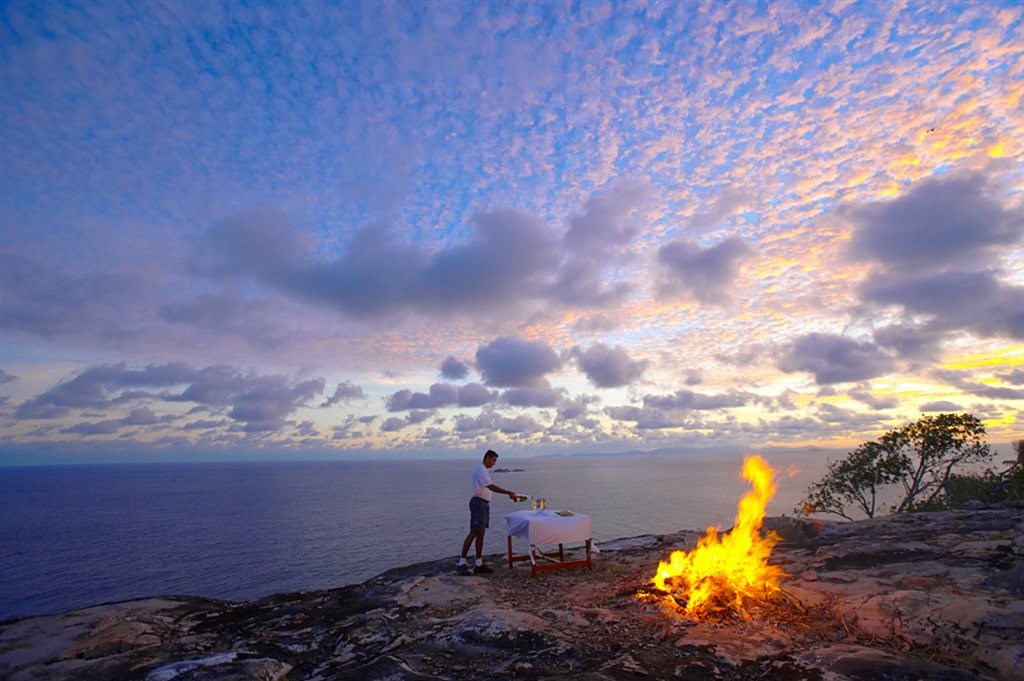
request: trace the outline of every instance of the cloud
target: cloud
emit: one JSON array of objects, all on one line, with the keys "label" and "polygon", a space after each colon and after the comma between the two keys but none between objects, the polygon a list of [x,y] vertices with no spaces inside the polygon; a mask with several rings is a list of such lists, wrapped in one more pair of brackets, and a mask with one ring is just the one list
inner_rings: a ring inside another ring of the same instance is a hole
[{"label": "cloud", "polygon": [[18,381],[21,379],[19,377],[12,374],[3,369],[0,369],[0,385]]},{"label": "cloud", "polygon": [[543,426],[533,417],[526,415],[521,415],[514,417],[506,417],[492,411],[486,411],[475,417],[463,415],[456,417],[454,427],[456,432],[463,436],[488,435],[498,432],[505,434],[518,435],[529,435],[543,430]]},{"label": "cloud", "polygon": [[362,388],[348,381],[345,381],[338,384],[333,395],[320,405],[322,407],[329,407],[342,402],[365,398],[365,394]]},{"label": "cloud", "polygon": [[119,419],[113,419],[89,423],[84,422],[75,424],[63,429],[63,433],[85,436],[109,435],[116,434],[124,425],[123,421]]},{"label": "cloud", "polygon": [[651,189],[648,183],[640,181],[621,180],[611,184],[604,195],[594,196],[586,201],[583,213],[573,214],[569,220],[570,226],[564,237],[564,243],[569,253],[575,256],[584,256],[604,259],[628,245],[638,232],[638,227],[627,222],[628,215],[648,198]]},{"label": "cloud", "polygon": [[925,413],[936,412],[952,413],[965,411],[960,405],[959,405],[950,401],[946,401],[935,401],[922,404],[919,408],[921,412]]},{"label": "cloud", "polygon": [[1024,385],[1024,367],[1017,367],[1006,373],[997,374],[996,377],[1005,382],[1014,385]]},{"label": "cloud", "polygon": [[952,267],[968,269],[978,265],[985,266],[1001,249],[1020,243],[1020,224],[1019,211],[1005,209],[987,194],[992,190],[983,176],[975,174],[922,180],[916,184],[904,195],[890,201],[865,205],[852,210],[850,214],[857,226],[849,245],[849,257],[854,260],[873,261],[893,270],[916,272],[925,269]]},{"label": "cloud", "polygon": [[673,394],[658,396],[653,395],[645,396],[643,400],[644,406],[651,409],[672,410],[712,410],[730,408],[746,405],[753,397],[746,393],[736,391],[726,394],[710,395],[697,393],[687,390],[680,390]]},{"label": "cloud", "polygon": [[469,373],[469,366],[455,357],[449,356],[442,363],[440,368],[442,377],[451,380],[460,380],[466,378]]},{"label": "cloud", "polygon": [[878,397],[870,392],[870,386],[865,385],[861,385],[847,393],[849,397],[858,401],[876,410],[883,410],[896,408],[900,405],[900,400],[894,397]]},{"label": "cloud", "polygon": [[528,213],[508,209],[474,215],[475,232],[471,241],[437,252],[430,264],[419,276],[415,299],[433,310],[485,311],[494,306],[512,304],[521,298],[539,295],[559,259],[556,243],[542,222]]},{"label": "cloud", "polygon": [[873,333],[873,340],[879,346],[894,353],[897,357],[908,359],[929,360],[937,357],[941,348],[941,344],[944,334],[936,329],[924,325],[895,324],[876,328]]},{"label": "cloud", "polygon": [[375,223],[356,233],[345,252],[338,257],[314,259],[310,241],[279,212],[246,215],[217,224],[206,235],[192,262],[195,270],[217,280],[245,277],[305,301],[325,304],[355,318],[366,319],[391,316],[408,311],[426,314],[482,313],[539,297],[551,280],[559,260],[557,242],[540,220],[523,211],[497,210],[472,216],[473,231],[467,241],[433,251],[419,245],[400,243],[393,228]]},{"label": "cloud", "polygon": [[153,425],[160,422],[160,417],[147,407],[140,407],[130,411],[128,415],[122,422],[126,425],[136,426],[147,425]]},{"label": "cloud", "polygon": [[130,322],[136,317],[135,310],[150,292],[150,283],[140,275],[101,271],[71,275],[59,269],[18,256],[3,253],[0,257],[0,269],[3,273],[4,299],[4,313],[0,319],[0,324],[5,332],[18,332],[46,338],[70,339],[93,333],[108,341],[131,339],[137,332]]},{"label": "cloud", "polygon": [[476,351],[476,364],[487,385],[498,387],[530,387],[539,385],[545,374],[558,370],[563,364],[557,353],[542,341],[530,341],[514,336],[499,337]]},{"label": "cloud", "polygon": [[931,316],[931,333],[926,332],[917,350],[928,348],[934,341],[930,336],[936,331],[966,330],[983,337],[999,336],[1024,341],[1024,287],[1003,284],[992,271],[974,272],[951,271],[924,274],[908,273],[881,274],[865,280],[858,289],[859,297],[868,304],[901,306],[907,314]]},{"label": "cloud", "polygon": [[821,385],[867,380],[889,372],[896,367],[893,359],[873,344],[853,340],[846,337],[827,334],[813,333],[798,337],[783,349],[783,355],[777,363],[783,372],[808,372],[814,374],[816,382]]},{"label": "cloud", "polygon": [[738,237],[730,237],[709,248],[702,248],[697,241],[683,237],[661,246],[657,255],[660,268],[659,281],[659,295],[670,297],[682,293],[691,295],[703,304],[719,304],[727,302],[729,291],[738,273],[740,259],[753,255],[753,249]]},{"label": "cloud", "polygon": [[746,203],[748,194],[733,188],[726,188],[718,195],[713,204],[706,211],[694,214],[688,221],[688,228],[690,232],[701,232],[710,230],[717,226],[723,219],[731,215]]},{"label": "cloud", "polygon": [[477,407],[494,402],[498,399],[498,393],[488,389],[484,386],[478,383],[470,383],[458,388],[457,406],[462,407]]},{"label": "cloud", "polygon": [[159,365],[153,364],[137,369],[132,369],[123,364],[105,365],[89,368],[72,378],[23,403],[14,414],[18,418],[54,418],[67,414],[70,409],[101,408],[109,406],[122,389],[144,387],[159,388],[185,384],[197,376],[194,370],[181,363],[174,363]]},{"label": "cloud", "polygon": [[563,389],[552,388],[546,380],[535,386],[509,389],[502,394],[502,401],[510,406],[547,408],[556,406],[563,400],[564,394]]},{"label": "cloud", "polygon": [[458,388],[450,384],[435,383],[429,387],[429,394],[402,390],[395,393],[387,400],[387,410],[393,412],[414,409],[434,409],[456,404],[458,397]]},{"label": "cloud", "polygon": [[197,272],[215,278],[252,277],[274,281],[286,280],[292,271],[305,266],[312,257],[315,245],[310,236],[295,228],[283,211],[276,207],[266,206],[231,217],[215,224],[206,232],[195,253],[191,266]]},{"label": "cloud", "polygon": [[625,349],[620,347],[609,347],[601,343],[596,343],[586,350],[576,347],[573,353],[579,368],[596,387],[603,388],[612,388],[627,385],[640,378],[649,365],[648,360],[632,360]]},{"label": "cloud", "polygon": [[937,379],[943,381],[966,393],[990,399],[1003,400],[1024,400],[1024,387],[1013,387],[1013,388],[994,386],[972,380],[974,374],[952,370],[936,370],[931,373]]},{"label": "cloud", "polygon": [[398,391],[390,396],[387,401],[387,409],[392,412],[419,409],[425,409],[430,410],[452,406],[467,407],[477,407],[496,401],[500,395],[478,383],[473,383],[462,386],[456,386],[444,383],[435,383],[429,387],[429,394],[411,391],[407,389]]},{"label": "cloud", "polygon": [[157,318],[172,325],[184,327],[195,336],[217,335],[237,338],[258,348],[277,350],[292,341],[289,331],[281,326],[268,323],[268,319],[279,317],[281,312],[278,306],[273,306],[265,299],[253,300],[231,290],[214,293],[203,293],[184,300],[179,300],[159,305],[156,310]]},{"label": "cloud", "polygon": [[667,415],[661,409],[651,409],[632,406],[613,406],[605,408],[604,412],[614,420],[634,422],[638,430],[657,430],[681,427],[685,423],[680,417]]},{"label": "cloud", "polygon": [[558,405],[557,416],[557,421],[576,422],[582,425],[596,425],[596,420],[588,418],[589,412],[589,406],[599,401],[596,396],[580,396],[572,399],[566,398]]},{"label": "cloud", "polygon": [[[324,380],[320,378],[294,381],[280,375],[257,375],[222,365],[196,369],[181,363],[153,364],[136,369],[123,364],[94,366],[72,378],[21,404],[14,417],[24,419],[56,418],[66,415],[73,409],[93,409],[107,407],[124,401],[146,399],[173,402],[194,402],[204,406],[227,408],[230,419],[243,423],[246,431],[269,431],[282,427],[287,416],[324,390]],[[169,389],[181,386],[181,393],[167,391],[156,393],[130,389],[135,388]],[[145,412],[138,412],[140,419]]]}]

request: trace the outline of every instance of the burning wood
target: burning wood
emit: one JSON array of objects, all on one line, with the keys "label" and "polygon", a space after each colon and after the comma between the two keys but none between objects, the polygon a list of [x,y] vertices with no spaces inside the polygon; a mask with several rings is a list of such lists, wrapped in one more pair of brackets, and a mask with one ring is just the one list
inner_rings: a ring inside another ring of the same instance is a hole
[{"label": "burning wood", "polygon": [[710,527],[693,551],[674,551],[668,561],[660,561],[656,576],[651,580],[653,588],[638,594],[639,598],[655,601],[693,620],[699,620],[718,613],[727,612],[736,613],[745,619],[750,619],[748,601],[763,602],[779,592],[779,581],[787,575],[780,567],[767,564],[772,548],[780,538],[773,532],[762,538],[760,531],[767,503],[775,493],[774,471],[762,457],[754,455],[745,458],[742,475],[754,488],[740,500],[733,530],[720,537],[715,527]]}]

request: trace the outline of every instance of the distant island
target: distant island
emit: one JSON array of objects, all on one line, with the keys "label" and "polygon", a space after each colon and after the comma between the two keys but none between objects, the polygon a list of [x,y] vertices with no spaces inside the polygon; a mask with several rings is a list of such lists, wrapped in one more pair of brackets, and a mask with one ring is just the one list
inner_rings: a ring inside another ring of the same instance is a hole
[{"label": "distant island", "polygon": [[495,468],[493,472],[503,473],[524,472],[524,469],[516,468],[517,469],[499,468]]}]

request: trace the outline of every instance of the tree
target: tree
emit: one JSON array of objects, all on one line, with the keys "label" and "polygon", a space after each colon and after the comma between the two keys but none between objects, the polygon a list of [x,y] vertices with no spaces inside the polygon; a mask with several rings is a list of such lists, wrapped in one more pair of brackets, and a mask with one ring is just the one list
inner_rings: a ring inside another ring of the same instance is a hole
[{"label": "tree", "polygon": [[877,512],[878,494],[881,487],[897,483],[902,486],[903,498],[888,510],[895,513],[934,507],[948,488],[953,471],[957,466],[985,461],[992,457],[992,450],[982,441],[986,431],[980,420],[970,414],[941,414],[934,417],[924,417],[906,426],[888,432],[876,441],[864,443],[842,460],[830,463],[824,478],[808,488],[807,496],[797,511],[804,514],[831,513],[851,520],[847,508],[856,507],[870,518]]},{"label": "tree", "polygon": [[814,513],[833,513],[849,520],[854,519],[845,511],[850,505],[857,507],[869,518],[873,518],[877,509],[877,495],[882,486],[898,482],[904,467],[904,462],[893,442],[887,435],[879,442],[869,442],[861,445],[844,459],[830,462],[825,477],[810,487],[806,498],[797,512],[808,515]]},{"label": "tree", "polygon": [[1012,444],[1016,455],[1016,460],[1002,462],[1009,467],[1000,472],[989,469],[980,474],[951,474],[943,494],[934,501],[918,505],[914,510],[940,510],[960,508],[972,501],[979,501],[985,503],[997,503],[1024,500],[1024,440],[1020,440]]}]

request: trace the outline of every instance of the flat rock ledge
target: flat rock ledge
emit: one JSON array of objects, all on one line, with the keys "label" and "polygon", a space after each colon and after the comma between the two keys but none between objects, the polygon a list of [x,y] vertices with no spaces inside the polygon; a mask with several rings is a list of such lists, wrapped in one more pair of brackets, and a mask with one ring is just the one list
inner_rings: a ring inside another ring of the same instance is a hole
[{"label": "flat rock ledge", "polygon": [[454,573],[454,558],[391,570],[363,583],[331,590],[277,595],[242,603],[187,597],[162,597],[93,607],[59,615],[22,619],[0,625],[0,677],[17,681],[61,679],[175,681],[249,679],[272,680],[389,679],[640,679],[745,680],[1014,680],[1024,678],[1024,505],[975,506],[969,510],[896,516],[842,523],[781,517],[766,519],[765,526],[783,536],[771,559],[788,571],[782,594],[764,605],[751,607],[749,620],[736,615],[694,624],[636,596],[672,550],[693,548],[699,532],[630,538],[602,544],[592,570],[578,568],[531,575],[527,567],[508,568],[501,555],[490,556],[493,575],[460,577]]}]

